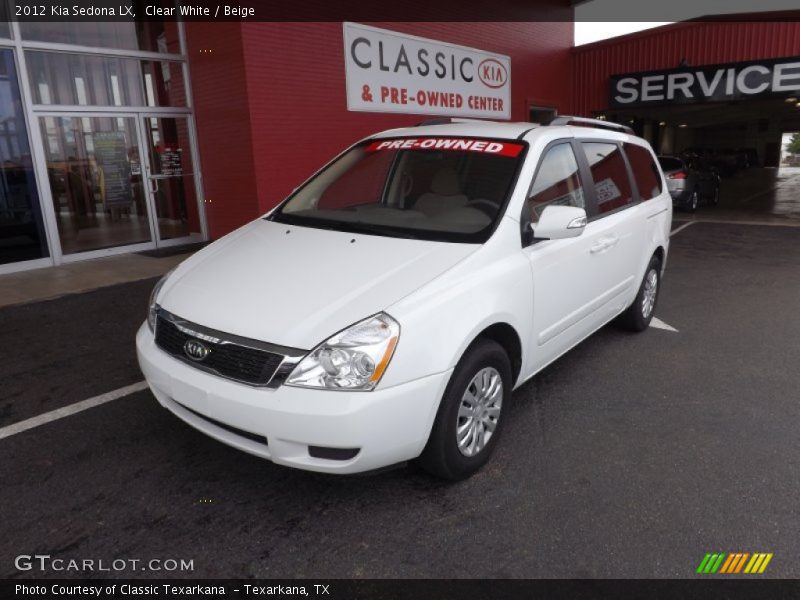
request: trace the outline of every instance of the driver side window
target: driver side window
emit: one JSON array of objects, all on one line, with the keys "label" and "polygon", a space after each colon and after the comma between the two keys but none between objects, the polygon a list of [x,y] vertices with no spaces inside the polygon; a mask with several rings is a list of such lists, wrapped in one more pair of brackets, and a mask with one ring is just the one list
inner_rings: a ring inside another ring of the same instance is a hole
[{"label": "driver side window", "polygon": [[583,188],[578,171],[578,165],[570,142],[564,142],[550,147],[541,161],[539,168],[528,194],[526,205],[526,214],[533,223],[537,222],[544,208],[549,205],[561,205],[585,208],[585,202]]}]

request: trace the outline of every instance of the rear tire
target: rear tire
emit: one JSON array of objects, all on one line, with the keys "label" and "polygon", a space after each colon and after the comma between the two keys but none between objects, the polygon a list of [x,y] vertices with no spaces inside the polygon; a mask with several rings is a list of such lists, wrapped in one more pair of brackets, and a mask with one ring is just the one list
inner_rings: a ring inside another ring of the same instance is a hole
[{"label": "rear tire", "polygon": [[687,210],[690,212],[694,212],[697,210],[699,202],[699,198],[698,194],[696,190],[694,190],[688,200],[687,205]]},{"label": "rear tire", "polygon": [[427,444],[417,461],[421,467],[433,475],[450,480],[460,480],[469,477],[481,468],[490,458],[499,440],[505,420],[502,414],[502,405],[510,400],[512,387],[512,374],[510,361],[504,349],[495,340],[479,339],[469,348],[457,365],[445,391]]},{"label": "rear tire", "polygon": [[709,205],[713,206],[717,206],[719,202],[719,193],[720,191],[719,186],[716,186],[709,200]]},{"label": "rear tire", "polygon": [[635,332],[641,332],[648,328],[654,314],[660,290],[661,270],[661,263],[657,256],[653,256],[649,263],[634,302],[618,317],[618,323],[627,330]]}]

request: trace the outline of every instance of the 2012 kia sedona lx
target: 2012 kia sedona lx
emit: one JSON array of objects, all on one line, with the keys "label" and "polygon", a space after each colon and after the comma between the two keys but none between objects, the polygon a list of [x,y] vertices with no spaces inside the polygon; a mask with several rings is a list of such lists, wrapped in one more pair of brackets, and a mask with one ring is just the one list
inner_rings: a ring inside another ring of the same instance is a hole
[{"label": "2012 kia sedona lx", "polygon": [[624,127],[600,121],[563,117],[548,125],[456,121],[384,132],[359,142],[324,167],[270,213],[229,234],[192,256],[160,281],[153,290],[148,317],[136,336],[139,363],[156,399],[176,416],[215,439],[282,465],[332,473],[356,473],[415,459],[431,472],[453,480],[471,475],[488,460],[503,430],[511,391],[613,318],[635,331],[645,330],[653,316],[668,249],[672,204],[661,170],[648,144]]}]

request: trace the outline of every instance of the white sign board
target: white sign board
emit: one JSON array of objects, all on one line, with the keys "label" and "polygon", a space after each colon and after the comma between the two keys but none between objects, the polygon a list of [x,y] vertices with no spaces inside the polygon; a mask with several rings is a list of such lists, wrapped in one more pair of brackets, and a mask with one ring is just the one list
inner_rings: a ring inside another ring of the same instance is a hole
[{"label": "white sign board", "polygon": [[352,111],[385,112],[499,119],[510,119],[511,111],[510,101],[511,71],[510,58],[506,56],[363,25],[345,22],[344,27],[344,42],[347,100],[348,109]]}]

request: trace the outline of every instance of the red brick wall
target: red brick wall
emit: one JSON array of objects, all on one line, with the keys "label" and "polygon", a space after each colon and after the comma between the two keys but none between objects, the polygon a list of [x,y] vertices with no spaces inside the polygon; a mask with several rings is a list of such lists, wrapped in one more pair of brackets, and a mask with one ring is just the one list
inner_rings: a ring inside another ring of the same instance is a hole
[{"label": "red brick wall", "polygon": [[200,159],[200,170],[203,176],[204,202],[210,237],[214,240],[259,215],[255,174],[256,169],[253,157],[250,110],[240,23],[213,22],[186,22],[186,36]]},{"label": "red brick wall", "polygon": [[[429,117],[418,115],[380,114],[346,111],[342,22],[280,23],[257,22],[241,24],[210,24],[187,23],[187,37],[205,191],[212,202],[206,206],[212,237],[217,237],[269,209],[338,152],[365,135],[385,129],[417,123]],[[555,106],[562,114],[570,109],[570,50],[573,38],[573,25],[570,21],[551,23],[525,22],[497,23],[373,23],[369,25],[509,55],[512,67],[512,120],[527,120],[528,104]],[[200,53],[200,48],[213,48],[213,53]]]},{"label": "red brick wall", "polygon": [[[343,36],[341,23],[250,23],[242,26],[257,173],[259,206],[262,211],[268,210],[334,155],[363,136],[385,129],[417,123],[429,117],[418,115],[381,114],[346,111]],[[512,67],[512,120],[527,120],[528,102],[556,106],[561,113],[569,108],[569,69],[573,30],[572,22],[556,23],[374,23],[370,25],[509,55]]]}]

